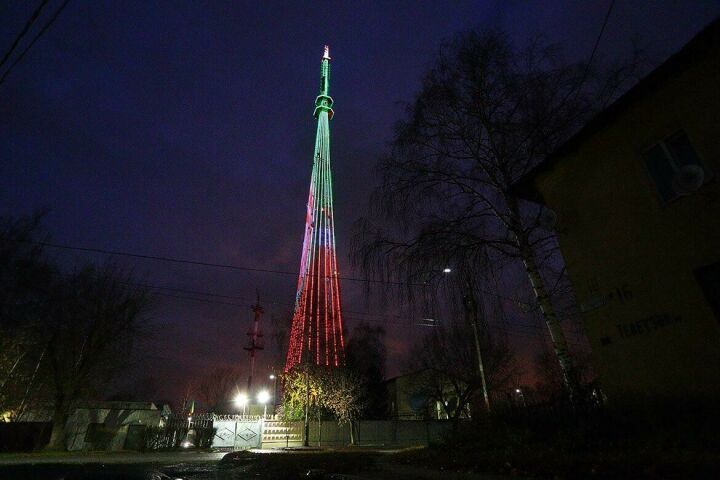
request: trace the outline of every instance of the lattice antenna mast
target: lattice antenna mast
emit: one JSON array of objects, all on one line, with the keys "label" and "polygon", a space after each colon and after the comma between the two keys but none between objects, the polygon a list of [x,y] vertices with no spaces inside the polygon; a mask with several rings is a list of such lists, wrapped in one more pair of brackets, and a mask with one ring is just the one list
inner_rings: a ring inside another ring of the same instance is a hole
[{"label": "lattice antenna mast", "polygon": [[325,46],[321,64],[321,78],[319,94],[315,102],[314,116],[317,120],[317,130],[309,195],[307,205],[305,230],[295,304],[286,363],[286,371],[299,363],[310,363],[329,366],[341,366],[344,362],[344,344],[340,289],[335,244],[333,198],[330,153],[329,121],[333,118],[333,100],[329,95],[330,60],[329,47]]},{"label": "lattice antenna mast", "polygon": [[260,304],[259,292],[256,292],[257,298],[256,304],[250,307],[254,314],[254,319],[253,328],[247,334],[250,338],[248,346],[243,348],[250,353],[250,373],[248,379],[248,393],[251,390],[255,367],[255,361],[256,351],[265,349],[262,340],[263,334],[259,327],[260,320],[265,311]]}]

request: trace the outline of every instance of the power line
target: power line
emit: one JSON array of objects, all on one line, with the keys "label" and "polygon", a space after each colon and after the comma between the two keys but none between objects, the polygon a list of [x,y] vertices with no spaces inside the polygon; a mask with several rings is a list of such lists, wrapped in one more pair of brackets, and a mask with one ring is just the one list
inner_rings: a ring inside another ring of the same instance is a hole
[{"label": "power line", "polygon": [[[180,299],[200,301],[206,303],[242,307],[247,307],[248,304],[237,303],[220,300],[216,300],[198,297],[192,297],[172,294],[161,292],[153,292],[154,295],[158,295],[168,297]],[[194,295],[206,295],[238,300],[245,301],[249,300],[239,297],[230,296],[208,293],[204,293],[168,287],[155,286],[144,284],[137,284],[125,282],[123,283],[134,286],[146,287],[148,288],[181,292]],[[353,311],[344,309],[343,312],[353,315],[387,318],[403,318],[396,315],[387,315]],[[294,306],[293,303],[286,302],[268,301],[270,305],[279,305]],[[366,319],[351,317],[365,322]],[[345,318],[352,318],[346,315]]]},{"label": "power line", "polygon": [[[201,301],[207,303],[213,303],[232,306],[245,307],[251,303],[257,301],[241,296],[223,294],[202,290],[193,290],[175,287],[135,282],[124,282],[122,284],[135,287],[147,288],[153,290],[164,290],[182,294],[193,295],[192,297],[177,295],[173,295],[160,292],[153,292],[154,294],[169,297],[181,299]],[[387,318],[405,318],[400,315],[365,312],[343,309],[343,313],[348,313],[352,315]],[[266,300],[266,303],[272,305],[295,306],[295,303],[276,300]],[[202,297],[206,296],[238,301],[249,302],[248,304],[237,303],[200,298],[198,296]],[[544,329],[544,327],[524,324],[513,324],[529,328]]]},{"label": "power line", "polygon": [[[174,287],[155,285],[145,283],[127,282],[121,282],[126,285],[146,288],[154,290],[165,290],[178,293],[199,296],[207,296],[246,302],[252,302],[256,301],[245,297],[215,293],[213,292],[183,289]],[[182,299],[198,300],[208,303],[214,303],[234,306],[245,307],[250,304],[244,304],[213,300],[195,297],[190,297],[166,294],[158,292],[154,292],[154,294]],[[389,315],[366,312],[361,312],[343,309],[343,312],[355,315],[378,317],[390,317],[401,318],[397,315]],[[294,306],[295,304],[291,302],[284,302],[276,300],[267,300],[266,303],[273,305]]]},{"label": "power line", "polygon": [[[158,292],[153,292],[154,294],[163,296],[188,300],[196,300],[208,303],[215,303],[221,305],[228,305],[240,307],[244,307],[250,304],[245,304],[222,301],[217,301],[196,297],[199,296],[214,297],[231,300],[238,300],[244,302],[254,302],[255,300],[235,295],[229,295],[199,290],[190,290],[182,288],[154,285],[146,283],[124,282],[126,284],[131,286],[148,288],[154,290],[167,290],[167,291],[196,296],[189,297],[178,295],[174,295]],[[352,315],[359,315],[365,317],[376,317],[385,319],[390,318],[404,318],[400,315],[365,312],[343,309],[343,312]],[[513,322],[513,327],[545,331],[546,326]],[[284,302],[277,300],[266,300],[266,303],[271,305],[296,306],[291,302]],[[362,321],[368,321],[370,320],[345,315],[345,318],[350,318]],[[574,330],[570,333],[579,333]]]},{"label": "power line", "polygon": [[[47,247],[129,257],[196,265],[266,273],[275,273],[296,275],[296,273],[269,269],[263,269],[233,265],[194,261],[169,257],[139,254],[87,247],[81,247],[43,242],[31,242]],[[206,303],[238,307],[247,307],[246,304],[237,303],[221,300],[204,299],[197,296],[209,296],[227,300],[254,301],[243,297],[204,291],[191,290],[174,287],[154,285],[145,283],[138,283],[124,282],[129,285],[190,295],[195,295],[191,297],[159,292],[154,293],[165,297],[188,300],[192,300]],[[397,315],[388,315],[365,312],[359,312],[344,310],[344,312],[353,315],[383,318],[379,321],[345,315],[345,318],[374,323],[405,325],[413,322],[410,318],[403,322],[392,322],[387,319],[390,317],[398,319],[404,318]],[[525,330],[524,333],[537,336],[537,332],[546,333],[546,328],[541,325],[520,324],[507,322],[517,333],[519,329],[529,329],[535,332]],[[294,306],[294,303],[282,302],[275,300],[267,303],[278,305]],[[349,277],[338,277],[345,280],[365,282],[366,280]],[[483,292],[516,302],[517,300],[490,292]],[[398,282],[394,284],[424,286],[424,284],[405,284]],[[489,326],[502,331],[504,326]],[[574,331],[570,333],[579,334]]]},{"label": "power line", "polygon": [[[184,259],[173,257],[154,255],[140,254],[115,250],[111,250],[92,247],[83,247],[40,241],[36,242],[29,242],[45,247],[58,249],[119,256],[149,260],[216,268],[259,273],[277,274],[295,276],[299,273],[288,271],[244,266],[238,265],[217,263]],[[417,283],[382,280],[339,276],[338,279],[341,280],[365,283],[376,283],[389,285],[427,287],[426,283]],[[485,290],[478,290],[482,293],[518,303],[526,303],[519,300],[496,293]]]},{"label": "power line", "polygon": [[297,272],[286,271],[236,265],[190,260],[164,256],[142,254],[89,247],[82,247],[46,242],[32,242],[44,247],[59,249],[96,253],[142,259],[200,266],[261,273],[270,273],[297,276]]},{"label": "power line", "polygon": [[42,0],[36,9],[35,9],[30,17],[26,22],[23,28],[20,32],[15,38],[13,42],[8,50],[0,61],[0,69],[10,57],[19,43],[32,26],[39,16],[43,8],[48,2],[50,0]]},{"label": "power line", "polygon": [[615,0],[611,0],[610,4],[605,17],[600,31],[597,38],[589,59],[588,64],[591,64],[602,37],[604,33],[606,27],[610,16],[615,4]]},{"label": "power line", "polygon": [[[488,328],[511,336],[530,339],[543,340],[549,338],[546,330],[541,326],[534,326],[522,324],[516,324],[508,322],[507,326],[493,325],[487,325]],[[344,315],[344,319],[377,324],[406,326],[413,323],[413,320],[409,318],[404,318],[403,321],[391,320],[387,318],[381,319],[374,319],[360,318],[349,315]],[[160,292],[155,293],[161,296],[185,300],[196,301],[213,304],[240,307],[245,307],[248,305],[230,302],[169,294]],[[576,347],[581,344],[572,342],[567,343]],[[382,315],[373,314],[379,317]]]},{"label": "power line", "polygon": [[46,32],[59,16],[69,2],[71,0],[65,0],[61,5],[44,25],[38,33],[22,52],[18,55],[14,62],[7,69],[0,79],[0,85],[1,85],[15,66],[23,59],[26,54],[32,47]]},{"label": "power line", "polygon": [[588,75],[593,61],[597,50],[603,35],[616,0],[611,0],[610,4],[607,11],[600,31],[597,37],[585,68],[585,70],[581,79],[580,84],[581,85],[584,83],[587,76]]}]

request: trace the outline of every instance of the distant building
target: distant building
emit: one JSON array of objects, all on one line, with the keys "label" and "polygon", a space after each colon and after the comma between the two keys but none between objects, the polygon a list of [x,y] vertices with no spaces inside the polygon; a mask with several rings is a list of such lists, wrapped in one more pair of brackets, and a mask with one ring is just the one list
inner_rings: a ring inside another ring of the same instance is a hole
[{"label": "distant building", "polygon": [[515,187],[521,197],[542,203],[557,213],[556,231],[573,287],[582,309],[585,328],[593,350],[596,367],[609,402],[640,400],[645,396],[673,398],[717,398],[720,391],[720,155],[720,21],[716,21],[594,119]]},{"label": "distant building", "polygon": [[419,374],[405,374],[386,380],[387,403],[391,418],[412,420],[425,418],[428,414],[427,409],[428,398],[419,391],[422,384]]},{"label": "distant building", "polygon": [[[427,419],[442,420],[448,419],[445,409],[438,400],[432,398],[428,391],[429,386],[433,383],[428,370],[422,370],[405,374],[386,380],[387,404],[389,409],[390,417],[401,420],[423,420]],[[447,391],[447,400],[452,408],[457,403],[457,398],[451,394],[451,388],[448,384]]]}]

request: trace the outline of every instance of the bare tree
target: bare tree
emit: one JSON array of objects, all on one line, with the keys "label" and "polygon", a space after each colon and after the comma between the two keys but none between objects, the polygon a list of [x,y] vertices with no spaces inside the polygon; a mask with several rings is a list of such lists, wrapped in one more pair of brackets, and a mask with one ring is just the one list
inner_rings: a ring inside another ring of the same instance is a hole
[{"label": "bare tree", "polygon": [[234,397],[239,391],[239,385],[243,385],[243,375],[241,369],[232,367],[217,367],[206,374],[200,382],[197,393],[199,398],[205,405],[210,412],[221,414],[230,412],[231,402]]},{"label": "bare tree", "polygon": [[557,48],[534,41],[523,48],[514,48],[503,34],[471,32],[458,36],[444,46],[435,65],[424,77],[421,90],[408,108],[406,117],[398,122],[390,153],[377,163],[382,182],[371,204],[375,219],[363,219],[359,223],[355,258],[369,276],[386,280],[397,276],[397,264],[386,261],[388,256],[403,257],[403,253],[424,244],[425,252],[438,252],[438,258],[471,258],[487,247],[492,258],[501,257],[522,263],[553,343],[553,348],[570,395],[574,393],[573,368],[564,333],[551,299],[551,293],[542,274],[542,263],[549,258],[554,245],[553,233],[548,230],[553,215],[539,207],[520,203],[510,188],[550,153],[592,114],[614,97],[635,70],[624,66],[600,76],[586,64],[563,62]]},{"label": "bare tree", "polygon": [[354,329],[346,344],[346,351],[347,369],[353,372],[358,382],[363,384],[361,395],[363,399],[363,416],[373,418],[383,418],[386,413],[386,390],[384,382],[387,353],[385,343],[385,329],[381,326],[372,326],[366,323],[360,323]]},{"label": "bare tree", "polygon": [[325,383],[324,394],[322,398],[322,403],[336,418],[339,424],[348,424],[350,432],[350,440],[351,444],[355,444],[355,422],[367,405],[367,397],[364,395],[365,385],[362,378],[354,371],[347,369],[336,369],[329,372],[325,379]]},{"label": "bare tree", "polygon": [[41,212],[31,216],[19,218],[0,218],[0,327],[4,333],[27,326],[41,314],[46,305],[47,293],[54,282],[56,269],[46,259],[40,243],[46,236],[40,224],[45,213]]},{"label": "bare tree", "polygon": [[87,267],[59,281],[50,302],[52,309],[43,323],[45,331],[45,346],[44,355],[53,403],[53,426],[48,449],[65,449],[65,426],[73,404],[77,400],[94,394],[127,369],[137,340],[148,331],[147,316],[149,298],[145,289],[133,286],[130,277],[115,267],[110,266],[100,269]]},{"label": "bare tree", "polygon": [[133,286],[132,277],[113,265],[98,269],[89,266],[66,276],[43,255],[42,245],[45,235],[40,228],[42,213],[28,218],[0,220],[0,382],[0,401],[18,417],[41,398],[53,406],[53,428],[48,448],[65,449],[65,424],[75,401],[93,396],[101,396],[120,374],[125,373],[135,358],[136,342],[149,332],[146,314],[150,305],[146,289]]},{"label": "bare tree", "polygon": [[47,261],[40,243],[46,235],[42,229],[41,222],[44,214],[42,212],[28,217],[0,219],[0,411],[9,412],[7,416],[11,419],[21,416],[27,405],[34,402],[44,391],[40,368],[45,353],[44,328],[37,320],[46,317],[49,306],[48,298],[57,278],[56,268]]},{"label": "bare tree", "polygon": [[[473,342],[467,340],[471,334],[471,327],[466,321],[452,320],[446,324],[436,327],[411,349],[407,367],[420,372],[419,392],[430,400],[438,401],[450,419],[458,419],[465,413],[474,396],[479,392],[483,394],[482,381],[476,365],[476,353]],[[493,339],[486,331],[481,340],[484,362],[487,373],[487,390],[494,391],[507,387],[517,370],[513,354],[505,342],[498,338]]]}]

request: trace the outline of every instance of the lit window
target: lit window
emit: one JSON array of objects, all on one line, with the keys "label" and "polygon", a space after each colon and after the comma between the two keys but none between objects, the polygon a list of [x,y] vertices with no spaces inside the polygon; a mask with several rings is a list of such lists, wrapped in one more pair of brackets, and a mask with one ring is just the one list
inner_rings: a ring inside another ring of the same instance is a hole
[{"label": "lit window", "polygon": [[683,195],[691,193],[702,185],[709,177],[688,138],[684,132],[679,132],[660,142],[644,152],[645,163],[660,195],[665,203]]}]

